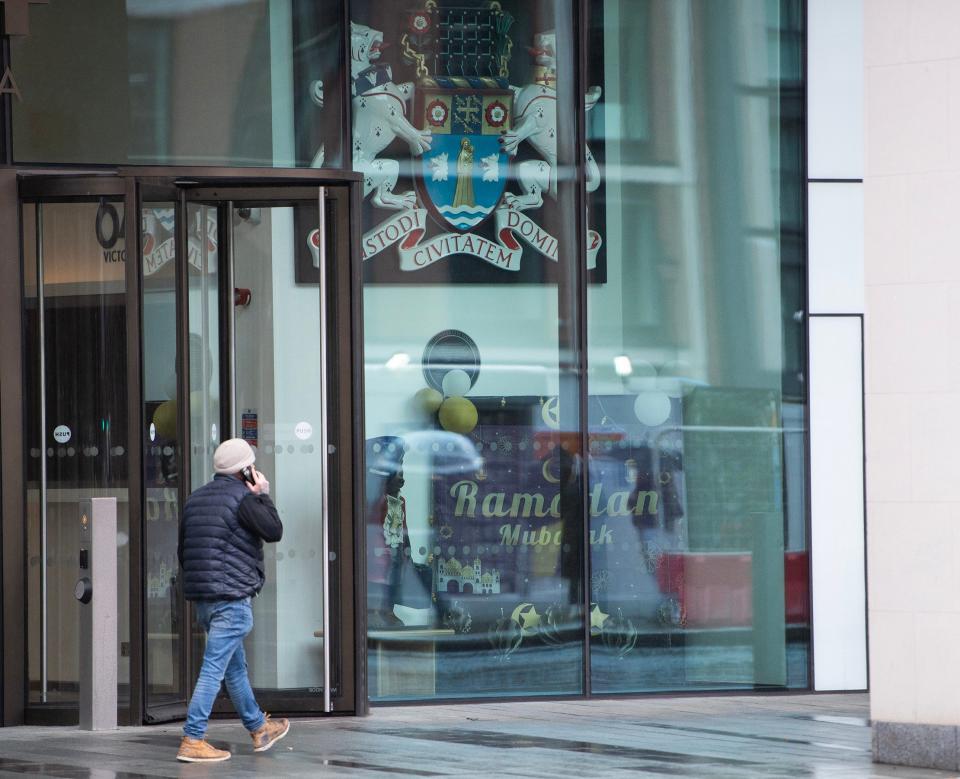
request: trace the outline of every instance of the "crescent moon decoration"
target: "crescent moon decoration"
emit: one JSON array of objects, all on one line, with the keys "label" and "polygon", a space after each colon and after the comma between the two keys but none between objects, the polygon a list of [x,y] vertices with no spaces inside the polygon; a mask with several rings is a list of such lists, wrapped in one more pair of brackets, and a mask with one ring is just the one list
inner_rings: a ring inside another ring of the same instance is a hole
[{"label": "crescent moon decoration", "polygon": [[547,607],[537,627],[537,631],[540,638],[544,643],[550,646],[557,646],[564,642],[561,633],[563,621],[563,611],[562,606],[558,603],[554,603]]},{"label": "crescent moon decoration", "polygon": [[554,484],[560,484],[560,477],[554,477],[551,471],[550,465],[553,460],[557,458],[551,458],[545,459],[542,469],[543,478],[549,483]]},{"label": "crescent moon decoration", "polygon": [[605,619],[601,632],[601,638],[605,646],[609,649],[620,659],[630,653],[636,646],[638,639],[638,630],[631,620],[623,616],[622,610],[618,608],[616,617]]},{"label": "crescent moon decoration", "polygon": [[559,397],[551,397],[542,404],[541,411],[541,416],[544,423],[552,430],[559,430],[560,426]]},{"label": "crescent moon decoration", "polygon": [[512,612],[511,619],[519,625],[523,631],[523,635],[530,635],[534,633],[540,622],[540,616],[537,612],[533,603],[521,603]]},{"label": "crescent moon decoration", "polygon": [[497,619],[488,635],[488,640],[497,653],[497,659],[502,662],[508,660],[514,651],[520,646],[523,636],[523,630],[512,617],[506,617],[501,608],[501,617]]}]

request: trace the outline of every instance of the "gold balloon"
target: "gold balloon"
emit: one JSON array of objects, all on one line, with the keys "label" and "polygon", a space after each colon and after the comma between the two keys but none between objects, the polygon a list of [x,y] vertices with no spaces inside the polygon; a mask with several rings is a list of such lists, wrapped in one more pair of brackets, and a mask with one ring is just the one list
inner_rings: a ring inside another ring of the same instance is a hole
[{"label": "gold balloon", "polygon": [[177,404],[176,400],[167,400],[159,405],[154,412],[153,420],[157,433],[161,438],[174,439],[177,437]]},{"label": "gold balloon", "polygon": [[437,412],[443,402],[443,395],[438,391],[430,387],[425,387],[415,393],[414,400],[417,407],[423,410],[427,414],[431,415]]},{"label": "gold balloon", "polygon": [[[152,421],[159,436],[168,439],[176,439],[178,435],[177,423],[178,425],[178,406],[176,398],[162,402],[155,410]],[[190,395],[190,412],[193,418],[201,417],[203,411],[204,393],[200,391],[192,391]],[[212,402],[211,407],[212,415],[216,418],[218,411],[217,405]]]},{"label": "gold balloon", "polygon": [[451,432],[466,434],[474,429],[478,421],[478,413],[476,407],[469,399],[462,397],[450,397],[443,401],[439,409],[439,420],[442,427]]}]

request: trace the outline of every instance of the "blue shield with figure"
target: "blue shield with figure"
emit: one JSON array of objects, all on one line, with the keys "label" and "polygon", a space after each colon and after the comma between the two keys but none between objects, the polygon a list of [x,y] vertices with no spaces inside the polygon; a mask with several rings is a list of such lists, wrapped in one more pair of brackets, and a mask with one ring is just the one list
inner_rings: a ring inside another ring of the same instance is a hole
[{"label": "blue shield with figure", "polygon": [[470,231],[489,217],[497,206],[505,190],[509,161],[501,146],[500,137],[511,127],[513,95],[505,79],[474,77],[424,78],[418,86],[417,116],[419,128],[432,131],[432,148],[421,157],[419,173],[416,177],[419,194],[432,216],[446,229],[452,228],[461,232]]}]

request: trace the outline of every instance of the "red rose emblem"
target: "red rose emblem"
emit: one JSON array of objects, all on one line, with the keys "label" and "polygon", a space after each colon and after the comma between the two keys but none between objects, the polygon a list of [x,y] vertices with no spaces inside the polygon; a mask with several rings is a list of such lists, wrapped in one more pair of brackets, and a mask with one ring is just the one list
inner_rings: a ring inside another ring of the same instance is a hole
[{"label": "red rose emblem", "polygon": [[503,127],[507,119],[508,113],[506,106],[500,101],[496,101],[488,105],[485,113],[485,117],[488,124],[495,128]]},{"label": "red rose emblem", "polygon": [[438,127],[442,127],[446,122],[448,114],[448,110],[445,104],[440,100],[434,100],[426,106],[426,117],[427,121],[431,126]]},{"label": "red rose emblem", "polygon": [[409,16],[408,22],[408,26],[411,32],[415,34],[421,35],[430,31],[432,24],[430,16],[426,13],[414,13]]}]

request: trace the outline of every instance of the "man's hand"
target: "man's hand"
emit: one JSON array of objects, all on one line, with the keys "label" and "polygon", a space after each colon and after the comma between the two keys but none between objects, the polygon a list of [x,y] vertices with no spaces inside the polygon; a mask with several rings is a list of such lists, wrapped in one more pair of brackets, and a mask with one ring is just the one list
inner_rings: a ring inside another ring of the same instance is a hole
[{"label": "man's hand", "polygon": [[256,495],[269,495],[270,487],[270,483],[263,474],[254,468],[251,468],[255,483],[251,485],[249,482],[245,482],[249,490]]}]

